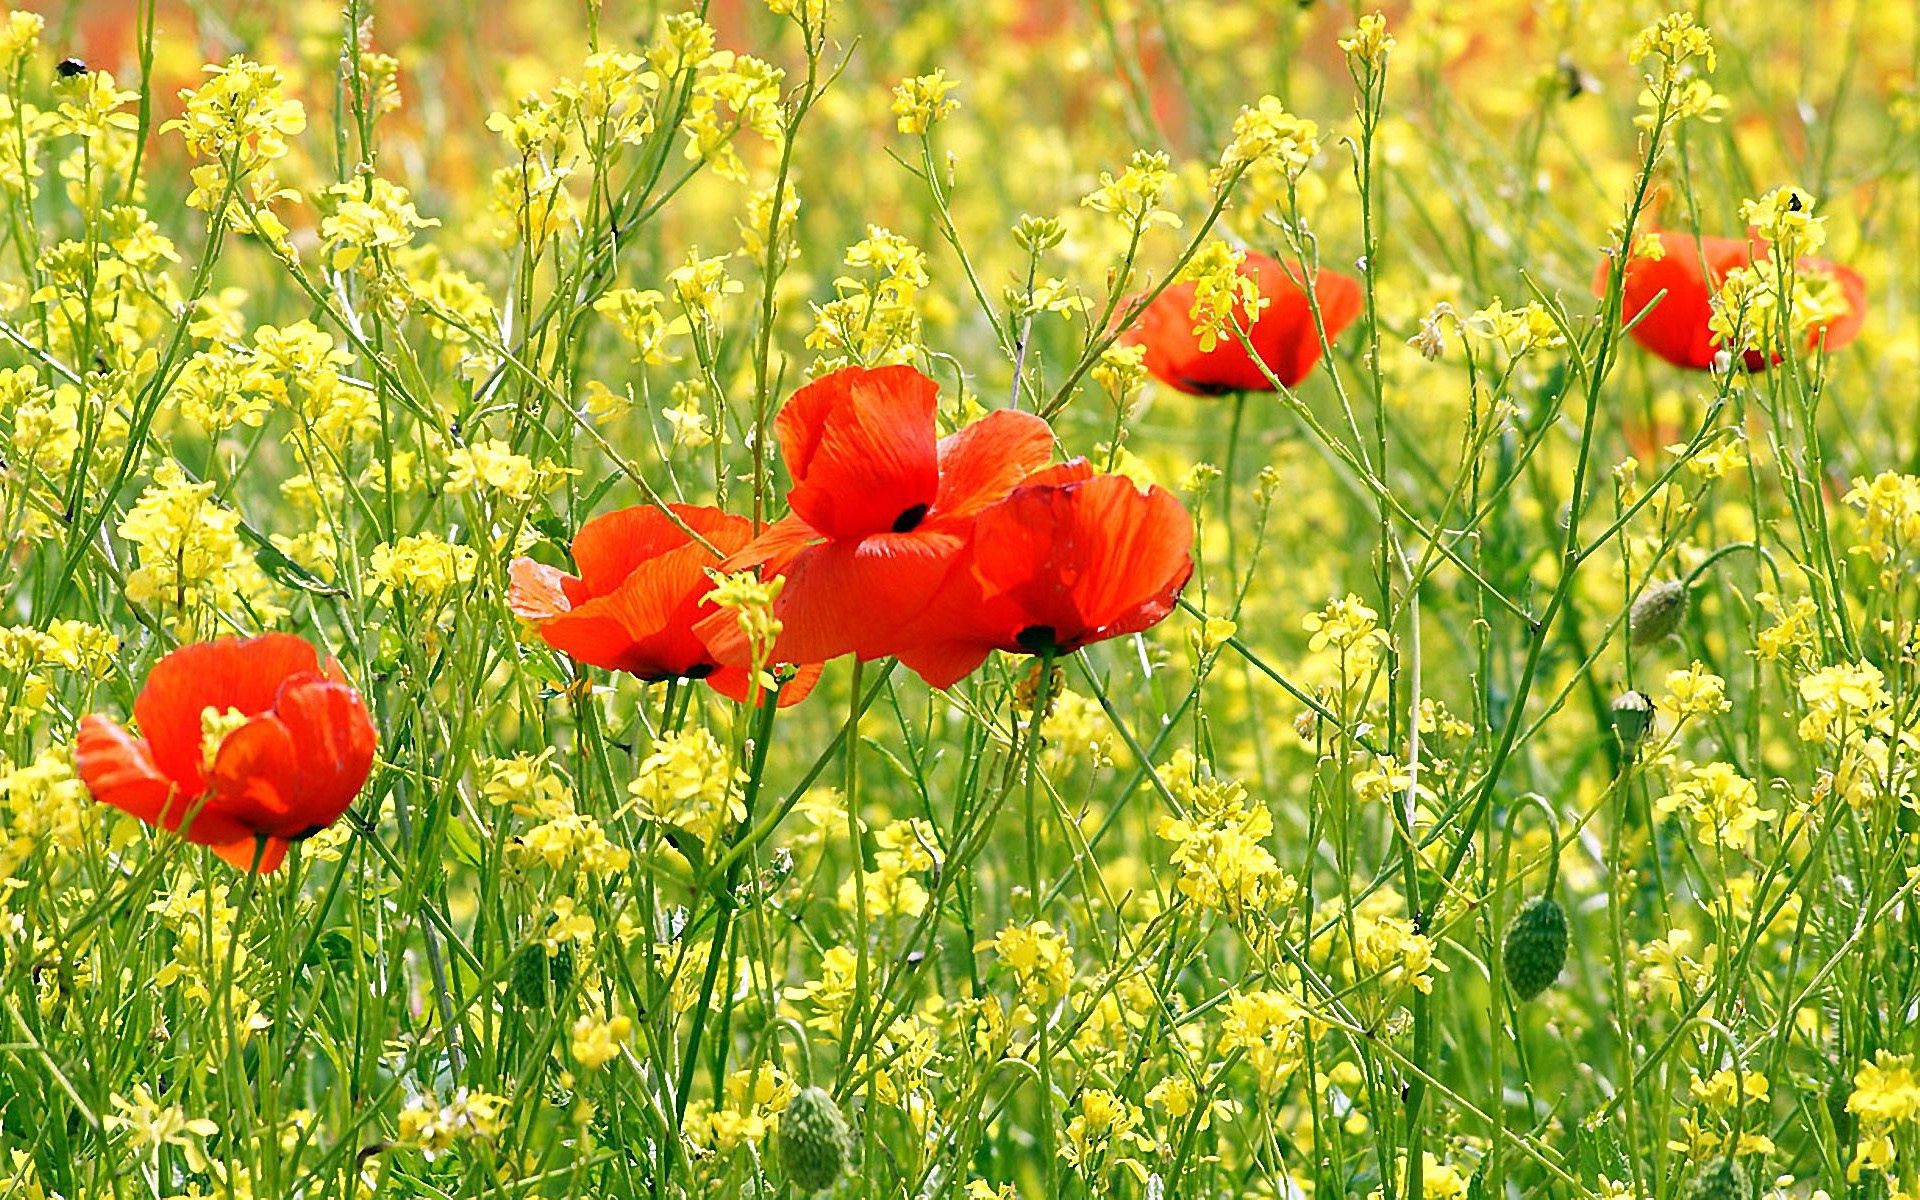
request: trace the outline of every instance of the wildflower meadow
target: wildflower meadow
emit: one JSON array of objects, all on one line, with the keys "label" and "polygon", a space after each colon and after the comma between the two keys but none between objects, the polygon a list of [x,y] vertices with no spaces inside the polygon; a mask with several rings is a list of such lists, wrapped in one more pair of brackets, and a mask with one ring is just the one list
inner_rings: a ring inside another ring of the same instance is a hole
[{"label": "wildflower meadow", "polygon": [[1920,1200],[1920,8],[1901,0],[39,0],[0,12],[0,1200],[446,1200],[454,1197],[1219,1200]]}]

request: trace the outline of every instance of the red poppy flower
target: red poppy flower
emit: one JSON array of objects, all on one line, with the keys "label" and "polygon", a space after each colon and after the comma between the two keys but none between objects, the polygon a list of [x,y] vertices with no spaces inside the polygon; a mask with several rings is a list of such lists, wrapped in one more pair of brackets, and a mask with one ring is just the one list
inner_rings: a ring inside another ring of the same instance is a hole
[{"label": "red poppy flower", "polygon": [[1192,573],[1190,516],[1176,496],[1156,486],[1144,492],[1125,476],[1093,475],[1083,459],[1038,472],[1001,502],[981,513],[975,524],[970,552],[937,601],[908,629],[900,660],[934,687],[948,687],[979,666],[991,651],[1067,654],[1095,642],[1144,630],[1165,619]]},{"label": "red poppy flower", "polygon": [[[1662,258],[1634,255],[1625,267],[1623,319],[1636,321],[1629,335],[1645,348],[1674,365],[1695,370],[1710,370],[1721,349],[1710,326],[1712,299],[1733,269],[1749,266],[1764,249],[1749,240],[1666,232],[1657,234],[1664,251]],[[1837,349],[1856,338],[1865,320],[1865,283],[1855,271],[1824,259],[1802,258],[1797,265],[1802,275],[1823,274],[1838,280],[1847,301],[1847,314],[1810,330],[1807,346]],[[1760,371],[1770,364],[1768,358],[1755,350],[1741,355],[1746,370]],[[1595,271],[1593,291],[1604,295],[1610,264],[1604,257]]]},{"label": "red poppy flower", "polygon": [[[754,690],[746,667],[722,665],[694,625],[719,611],[704,598],[714,587],[707,571],[751,541],[750,521],[707,506],[670,505],[685,529],[655,506],[639,505],[593,517],[581,527],[571,546],[579,577],[523,556],[511,563],[509,605],[516,615],[533,622],[543,641],[579,663],[630,674],[648,683],[698,678],[730,698],[744,702]],[[797,702],[811,689],[819,673],[817,666],[805,669],[779,695],[782,706]],[[687,529],[699,534],[712,548],[692,538]],[[730,624],[732,614],[718,614]]]},{"label": "red poppy flower", "polygon": [[212,849],[231,864],[267,872],[278,868],[290,844],[328,827],[345,811],[368,777],[377,740],[364,702],[331,660],[323,664],[312,645],[293,635],[269,634],[251,638],[228,637],[180,647],[156,663],[133,707],[141,737],[97,713],[81,720],[74,752],[76,769],[95,799]]},{"label": "red poppy flower", "polygon": [[[783,627],[775,652],[785,660],[818,662],[852,652],[865,660],[898,652],[901,628],[929,604],[966,546],[975,517],[1049,460],[1053,441],[1050,427],[1036,415],[998,410],[944,439],[935,438],[936,383],[910,366],[845,367],[803,387],[784,405],[773,424],[794,483],[788,497],[793,512],[728,561],[730,570],[754,566],[787,576],[774,610]],[[745,645],[727,623],[709,618],[699,629],[726,661],[740,661]]]},{"label": "red poppy flower", "polygon": [[[1127,340],[1146,346],[1145,365],[1150,373],[1169,386],[1189,394],[1216,395],[1239,391],[1273,391],[1273,385],[1236,336],[1221,337],[1211,350],[1202,350],[1191,313],[1197,285],[1189,281],[1166,288],[1143,312]],[[1266,304],[1248,332],[1248,340],[1267,370],[1286,387],[1295,388],[1305,379],[1321,356],[1321,343],[1306,290],[1302,286],[1303,268],[1286,266],[1265,255],[1248,252],[1238,272],[1254,279]],[[1321,268],[1315,279],[1314,292],[1329,344],[1362,312],[1363,292],[1358,280]]]}]

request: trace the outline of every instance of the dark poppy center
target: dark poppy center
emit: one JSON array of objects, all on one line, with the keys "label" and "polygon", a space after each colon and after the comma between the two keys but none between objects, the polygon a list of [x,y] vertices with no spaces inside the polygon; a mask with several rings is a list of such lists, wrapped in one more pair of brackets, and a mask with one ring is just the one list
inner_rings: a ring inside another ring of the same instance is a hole
[{"label": "dark poppy center", "polygon": [[1237,388],[1211,380],[1182,376],[1182,382],[1189,386],[1197,394],[1208,396],[1222,396],[1230,394]]},{"label": "dark poppy center", "polygon": [[1051,625],[1033,625],[1020,630],[1015,637],[1016,643],[1023,649],[1031,653],[1041,653],[1058,649],[1058,640],[1056,630]]},{"label": "dark poppy center", "polygon": [[912,506],[902,511],[892,524],[892,531],[896,533],[904,533],[912,531],[922,522],[929,510],[929,506],[923,503]]},{"label": "dark poppy center", "polygon": [[689,667],[682,673],[682,677],[689,680],[700,680],[711,676],[717,669],[715,664],[702,662]]}]

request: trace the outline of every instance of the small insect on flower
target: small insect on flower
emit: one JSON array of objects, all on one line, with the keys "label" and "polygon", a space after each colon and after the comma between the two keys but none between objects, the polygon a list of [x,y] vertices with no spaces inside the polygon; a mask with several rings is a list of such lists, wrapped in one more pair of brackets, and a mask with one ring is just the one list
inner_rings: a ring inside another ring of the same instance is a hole
[{"label": "small insect on flower", "polygon": [[[1150,303],[1126,338],[1144,347],[1146,369],[1165,385],[1190,394],[1217,395],[1238,391],[1274,391],[1276,381],[1287,389],[1299,386],[1322,356],[1321,325],[1330,344],[1360,315],[1363,297],[1360,284],[1349,276],[1322,268],[1313,275],[1310,301],[1304,268],[1249,251],[1234,269],[1257,290],[1257,306],[1238,299],[1230,321],[1239,328],[1211,338],[1196,329],[1195,311],[1202,280],[1192,279],[1170,286]],[[1315,324],[1314,307],[1319,309],[1320,325]]]},{"label": "small insect on flower", "polygon": [[327,828],[345,811],[368,777],[378,739],[364,703],[333,661],[322,662],[312,645],[293,635],[268,634],[251,638],[227,637],[184,646],[163,657],[150,673],[134,707],[140,738],[105,716],[89,715],[81,721],[74,756],[78,772],[95,799],[213,850],[231,864],[268,873],[280,865],[290,844]]},{"label": "small insect on flower", "polygon": [[[526,557],[512,561],[509,604],[516,615],[532,623],[543,642],[582,664],[628,673],[648,683],[677,679],[702,680],[724,695],[744,702],[754,690],[748,669],[723,664],[694,626],[719,611],[708,596],[714,585],[706,572],[751,540],[750,521],[707,506],[670,505],[668,510],[641,504],[596,516],[583,525],[571,545],[579,577]],[[817,667],[803,671],[779,698],[783,706],[803,699],[818,676]]]}]

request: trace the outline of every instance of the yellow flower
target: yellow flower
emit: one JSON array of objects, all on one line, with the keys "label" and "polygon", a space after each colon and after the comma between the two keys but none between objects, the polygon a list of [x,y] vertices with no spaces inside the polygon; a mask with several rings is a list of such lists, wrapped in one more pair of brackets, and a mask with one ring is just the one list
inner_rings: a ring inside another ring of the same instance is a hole
[{"label": "yellow flower", "polygon": [[1898,1055],[1882,1050],[1877,1052],[1874,1061],[1862,1064],[1856,1073],[1846,1107],[1869,1125],[1879,1127],[1900,1123],[1920,1121],[1920,1077],[1915,1074],[1913,1054]]},{"label": "yellow flower", "polygon": [[1707,670],[1700,662],[1694,662],[1686,669],[1669,672],[1665,680],[1666,693],[1655,706],[1681,720],[1694,716],[1713,715],[1728,711],[1731,706],[1726,697],[1725,679]]},{"label": "yellow flower", "polygon": [[1109,172],[1101,172],[1098,188],[1081,199],[1082,206],[1117,217],[1128,229],[1141,230],[1157,225],[1178,228],[1180,218],[1160,206],[1174,181],[1168,154],[1141,150],[1134,153],[1124,171],[1117,177]]},{"label": "yellow flower", "polygon": [[1066,938],[1047,921],[1037,921],[1026,925],[1011,925],[1004,928],[992,938],[980,943],[975,949],[992,949],[1003,964],[1014,973],[1023,998],[1031,1005],[1046,1005],[1064,996],[1073,973],[1072,949]]},{"label": "yellow flower", "polygon": [[942,71],[937,69],[928,74],[903,79],[893,89],[892,111],[897,117],[896,125],[899,132],[917,135],[925,134],[935,122],[951,114],[957,106],[957,102],[947,98],[957,85]]},{"label": "yellow flower", "polygon": [[624,1015],[616,1015],[603,1021],[589,1014],[583,1014],[571,1027],[570,1047],[573,1058],[585,1069],[591,1071],[600,1069],[620,1055],[622,1047],[632,1034],[632,1021]]},{"label": "yellow flower", "polygon": [[1354,32],[1338,41],[1339,48],[1352,57],[1366,63],[1378,65],[1387,58],[1396,44],[1391,34],[1387,32],[1386,20],[1383,14],[1376,12],[1359,18]]},{"label": "yellow flower", "polygon": [[741,788],[746,775],[732,764],[732,756],[707,729],[695,727],[660,736],[627,789],[641,817],[684,829],[711,846],[716,836],[747,815]]},{"label": "yellow flower", "polygon": [[1703,840],[1735,849],[1746,849],[1750,844],[1753,832],[1760,824],[1775,817],[1775,811],[1759,807],[1757,787],[1737,772],[1730,764],[1717,762],[1688,768],[1684,778],[1654,804],[1655,812],[1661,816],[1684,811],[1693,821],[1697,832]]}]

